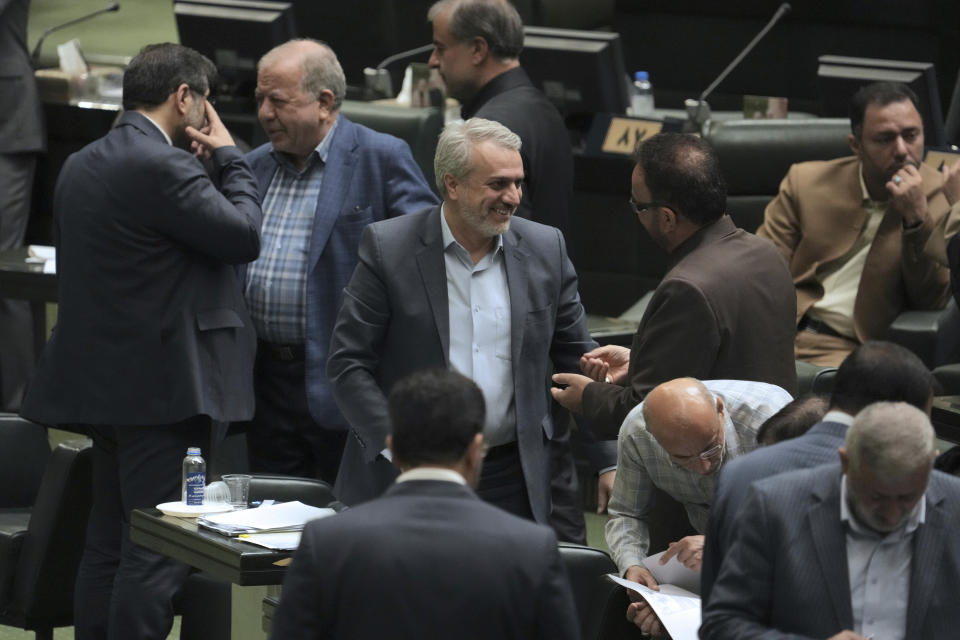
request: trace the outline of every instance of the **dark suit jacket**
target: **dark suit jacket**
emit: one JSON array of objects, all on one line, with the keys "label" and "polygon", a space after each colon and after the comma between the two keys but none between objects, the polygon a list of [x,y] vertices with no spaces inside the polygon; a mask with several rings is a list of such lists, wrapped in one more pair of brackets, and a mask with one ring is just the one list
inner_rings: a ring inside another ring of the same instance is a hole
[{"label": "dark suit jacket", "polygon": [[280,640],[333,639],[356,640],[408,639],[415,640],[448,638],[486,640],[516,639],[571,640],[580,636],[569,583],[551,530],[508,514],[479,500],[469,488],[448,481],[414,480],[393,485],[382,498],[331,517],[308,523],[286,579],[270,637]]},{"label": "dark suit jacket", "polygon": [[632,342],[627,387],[593,382],[586,387],[583,396],[584,417],[597,433],[612,438],[616,436],[626,415],[658,384],[679,377],[750,380],[776,384],[791,393],[796,393],[796,376],[793,352],[796,301],[790,277],[783,259],[772,244],[736,227],[727,215],[716,222],[701,229],[671,254],[671,268],[657,287]]},{"label": "dark suit jacket", "polygon": [[[840,466],[835,464],[787,473],[755,483],[735,524],[738,534],[725,559],[705,613],[699,636],[707,640],[719,639],[829,637],[853,625],[844,527],[840,520]],[[906,631],[905,638],[943,639],[955,637],[960,626],[960,607],[956,607],[956,595],[960,589],[960,547],[956,535],[960,521],[960,479],[933,470],[926,493],[926,521],[914,532]]]},{"label": "dark suit jacket", "polygon": [[[394,474],[391,466],[378,456],[389,430],[386,395],[395,382],[415,370],[448,366],[450,325],[439,206],[420,213],[372,224],[364,230],[359,253],[359,264],[346,290],[333,335],[328,370],[338,404],[351,425],[354,437],[348,438],[337,482],[338,498],[348,505],[378,496],[388,486]],[[550,509],[548,440],[554,435],[549,388],[552,362],[557,371],[579,371],[579,357],[592,347],[577,289],[577,279],[559,230],[515,217],[503,240],[511,309],[512,353],[518,445],[533,513],[538,522],[546,522]]]},{"label": "dark suit jacket", "polygon": [[47,145],[43,125],[41,108],[26,39],[30,0],[0,0],[0,153],[43,151]]},{"label": "dark suit jacket", "polygon": [[261,214],[253,176],[236,147],[217,149],[213,159],[219,191],[195,157],[166,143],[160,131],[138,112],[126,112],[115,129],[68,158],[59,177],[54,200],[55,219],[60,229],[57,251],[59,310],[58,324],[42,356],[21,410],[25,417],[47,425],[77,423],[119,425],[171,424],[202,413],[220,421],[249,419],[253,413],[252,372],[255,337],[232,264],[250,261],[258,255]]},{"label": "dark suit jacket", "polygon": [[[346,429],[348,425],[340,412],[332,395],[326,371],[330,338],[344,289],[356,265],[360,235],[366,225],[372,222],[421,210],[438,202],[436,195],[431,191],[404,141],[354,123],[341,114],[338,119],[324,172],[322,191],[318,199],[311,238],[306,295],[306,388],[310,412],[317,423],[328,429]],[[247,158],[256,176],[261,198],[265,195],[278,166],[269,143],[249,152]]]},{"label": "dark suit jacket", "polygon": [[569,209],[573,194],[573,160],[569,135],[563,120],[556,108],[530,81],[525,71],[519,67],[500,74],[485,85],[471,101],[462,108],[461,114],[464,119],[479,117],[499,122],[518,135],[522,142],[521,151],[525,176],[522,200],[517,215],[545,224],[557,227],[566,233],[569,229]]},{"label": "dark suit jacket", "polygon": [[843,446],[848,426],[838,422],[820,422],[800,437],[757,449],[748,454],[725,463],[721,468],[714,491],[705,538],[701,575],[701,599],[705,606],[709,600],[711,591],[724,557],[733,541],[735,531],[733,525],[750,487],[755,481],[793,470],[812,467],[839,461],[837,449]]}]

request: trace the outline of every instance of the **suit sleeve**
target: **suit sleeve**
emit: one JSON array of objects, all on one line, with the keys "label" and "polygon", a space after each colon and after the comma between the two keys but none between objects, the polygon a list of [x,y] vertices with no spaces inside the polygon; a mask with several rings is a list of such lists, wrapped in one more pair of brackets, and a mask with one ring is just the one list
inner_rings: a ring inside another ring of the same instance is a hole
[{"label": "suit sleeve", "polygon": [[956,232],[960,219],[960,202],[950,209],[940,192],[928,202],[928,214],[918,228],[903,230],[902,235],[902,248],[901,271],[908,308],[924,310],[929,309],[941,309],[949,299],[950,285],[950,272],[945,254],[944,246]]},{"label": "suit sleeve", "polygon": [[772,607],[771,595],[774,591],[774,546],[777,541],[771,526],[767,506],[761,494],[751,487],[747,500],[736,521],[738,535],[723,561],[709,600],[704,607],[700,637],[704,640],[725,640],[730,638],[776,640],[800,640],[806,637],[783,632],[767,627]]},{"label": "suit sleeve", "polygon": [[271,640],[313,640],[325,636],[322,614],[323,595],[320,590],[325,568],[319,558],[315,547],[316,537],[308,534],[309,523],[285,576],[280,602],[272,623],[270,636]]},{"label": "suit sleeve", "polygon": [[[556,372],[580,373],[579,360],[584,353],[596,347],[597,343],[590,337],[586,322],[586,315],[579,297],[577,276],[573,265],[568,256],[563,235],[559,230],[555,230],[560,247],[561,288],[557,306],[558,310],[554,335],[551,347],[551,358]],[[575,439],[587,447],[589,457],[594,470],[599,471],[616,465],[617,454],[615,441],[598,441],[586,427],[582,420],[577,418],[579,427]]]},{"label": "suit sleeve", "polygon": [[544,573],[537,600],[537,638],[541,640],[576,640],[580,638],[580,626],[568,576],[560,555],[555,538],[552,533],[546,537],[544,547],[546,569]]},{"label": "suit sleeve", "polygon": [[596,382],[586,386],[583,396],[583,408],[586,419],[597,434],[603,437],[615,437],[628,413],[659,383],[679,377],[689,376],[701,379],[707,378],[716,359],[720,344],[720,331],[716,316],[704,292],[693,283],[680,279],[671,279],[661,283],[652,299],[632,345],[629,387]]},{"label": "suit sleeve", "polygon": [[386,158],[392,165],[385,171],[386,177],[384,185],[384,201],[387,207],[387,218],[420,211],[439,204],[439,200],[426,181],[421,170],[414,160],[409,145],[404,141],[396,139],[396,145]]},{"label": "suit sleeve", "polygon": [[375,377],[380,361],[380,355],[391,317],[390,304],[375,227],[367,225],[361,236],[358,263],[344,294],[332,336],[327,371],[338,406],[365,448],[365,458],[371,462],[385,446],[385,439],[390,430],[386,398]]},{"label": "suit sleeve", "polygon": [[220,186],[219,191],[198,161],[188,154],[179,151],[173,161],[155,165],[156,175],[152,178],[158,186],[157,197],[162,200],[163,206],[144,207],[145,212],[157,212],[156,216],[147,222],[160,232],[199,252],[231,264],[247,263],[259,257],[262,216],[256,182],[251,169],[237,148],[231,146],[218,148],[213,155],[214,170]]}]

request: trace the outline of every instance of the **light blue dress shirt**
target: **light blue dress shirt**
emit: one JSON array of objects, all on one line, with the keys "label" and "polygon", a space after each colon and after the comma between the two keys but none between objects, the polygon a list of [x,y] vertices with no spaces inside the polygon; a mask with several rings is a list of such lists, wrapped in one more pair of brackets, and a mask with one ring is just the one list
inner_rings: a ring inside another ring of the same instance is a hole
[{"label": "light blue dress shirt", "polygon": [[494,246],[475,266],[466,249],[455,240],[442,209],[441,222],[447,285],[450,335],[449,340],[449,361],[451,368],[472,379],[482,390],[487,409],[484,437],[489,446],[496,446],[516,441],[516,426],[511,341],[511,310],[502,239],[499,235]]}]

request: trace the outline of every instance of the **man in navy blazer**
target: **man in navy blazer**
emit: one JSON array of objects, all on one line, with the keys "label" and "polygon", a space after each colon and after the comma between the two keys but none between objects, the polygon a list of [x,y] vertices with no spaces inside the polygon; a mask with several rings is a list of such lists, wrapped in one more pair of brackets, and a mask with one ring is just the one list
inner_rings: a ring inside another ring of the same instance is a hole
[{"label": "man in navy blazer", "polygon": [[929,414],[933,396],[933,376],[918,357],[904,347],[889,342],[871,341],[858,346],[844,361],[837,372],[828,412],[821,421],[800,437],[756,450],[731,462],[723,467],[717,481],[707,527],[701,573],[701,597],[704,607],[709,602],[713,585],[724,557],[737,534],[733,524],[750,487],[755,481],[795,469],[812,467],[836,461],[837,451],[843,444],[848,427],[857,413],[869,404],[881,401],[906,402]]},{"label": "man in navy blazer", "polygon": [[332,340],[328,370],[336,399],[351,428],[335,489],[341,502],[353,504],[379,496],[396,476],[383,450],[389,427],[385,397],[395,382],[418,368],[449,367],[474,379],[484,391],[488,412],[485,436],[491,446],[478,490],[480,496],[514,513],[546,524],[551,509],[549,445],[554,433],[549,390],[551,366],[559,371],[578,371],[580,356],[592,347],[577,289],[577,279],[560,230],[512,216],[520,202],[523,173],[519,138],[499,123],[476,118],[447,126],[439,139],[435,162],[437,183],[444,195],[444,204],[413,215],[375,223],[364,229],[357,268],[345,292]]},{"label": "man in navy blazer", "polygon": [[258,118],[271,141],[248,154],[264,205],[263,246],[260,257],[245,272],[245,293],[259,338],[255,379],[257,413],[247,432],[251,470],[320,478],[334,482],[348,427],[331,394],[326,372],[329,341],[342,292],[357,262],[357,250],[362,229],[371,222],[419,210],[437,202],[405,142],[353,123],[338,112],[347,87],[343,71],[332,49],[311,40],[293,40],[270,51],[258,62]]},{"label": "man in navy blazer", "polygon": [[353,640],[457,638],[475,640],[570,640],[581,637],[570,587],[552,530],[506,513],[478,499],[474,491],[483,461],[484,397],[476,385],[462,375],[441,369],[417,372],[396,384],[390,394],[389,409],[392,431],[387,443],[401,474],[383,497],[336,515],[308,523],[287,575],[271,632],[276,640],[338,639]]},{"label": "man in navy blazer", "polygon": [[931,469],[936,455],[934,431],[926,414],[907,403],[874,403],[859,413],[847,432],[845,446],[838,451],[840,463],[801,470],[762,480],[753,485],[736,520],[737,535],[725,557],[709,603],[704,608],[700,637],[706,640],[737,638],[827,638],[897,640],[908,638],[940,639],[955,638],[960,624],[960,610],[955,603],[960,584],[960,548],[955,533],[960,525],[960,479]]},{"label": "man in navy blazer", "polygon": [[[57,324],[22,405],[22,416],[47,425],[86,425],[93,439],[92,470],[94,500],[77,580],[74,620],[76,639],[165,639],[173,621],[172,599],[190,570],[186,565],[129,542],[129,511],[181,499],[181,463],[188,447],[211,443],[211,421],[249,420],[253,412],[252,368],[255,337],[233,266],[253,260],[259,252],[261,215],[253,174],[206,97],[217,70],[207,58],[181,45],[164,44],[147,46],[128,65],[123,80],[124,113],[115,129],[66,159],[54,196],[54,216],[59,229],[57,252],[59,307]],[[212,161],[213,179],[190,151],[191,145]]]}]

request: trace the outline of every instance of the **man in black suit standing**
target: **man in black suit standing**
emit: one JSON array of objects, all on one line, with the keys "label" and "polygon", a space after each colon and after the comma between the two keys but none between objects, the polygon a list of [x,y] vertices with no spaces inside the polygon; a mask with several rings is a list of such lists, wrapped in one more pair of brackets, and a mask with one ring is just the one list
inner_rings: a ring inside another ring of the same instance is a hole
[{"label": "man in black suit standing", "polygon": [[[38,153],[45,151],[46,143],[41,107],[27,45],[27,23],[30,0],[0,0],[0,251],[22,247],[31,210],[31,198]],[[27,301],[0,299],[0,411],[17,411],[35,358],[30,305]]]},{"label": "man in black suit standing", "polygon": [[[180,465],[188,446],[206,446],[211,440],[212,421],[248,420],[253,414],[252,366],[255,338],[233,266],[258,257],[261,214],[255,178],[207,98],[216,69],[208,59],[180,44],[147,45],[124,71],[123,88],[125,113],[113,130],[66,160],[54,196],[54,216],[58,225],[59,319],[22,406],[24,417],[48,425],[84,425],[93,438],[93,503],[76,589],[74,621],[77,639],[166,639],[173,617],[171,599],[188,573],[188,566],[130,543],[128,533],[129,511],[180,499]],[[190,149],[212,161],[212,179]]]},{"label": "man in black suit standing", "polygon": [[445,638],[496,639],[578,639],[579,629],[569,583],[551,530],[512,515],[479,499],[470,487],[477,485],[484,454],[483,430],[485,411],[483,395],[474,382],[449,370],[423,370],[396,383],[388,399],[392,433],[386,440],[394,463],[402,472],[384,496],[329,518],[308,522],[288,573],[270,637],[279,640],[328,638],[353,640]]}]

